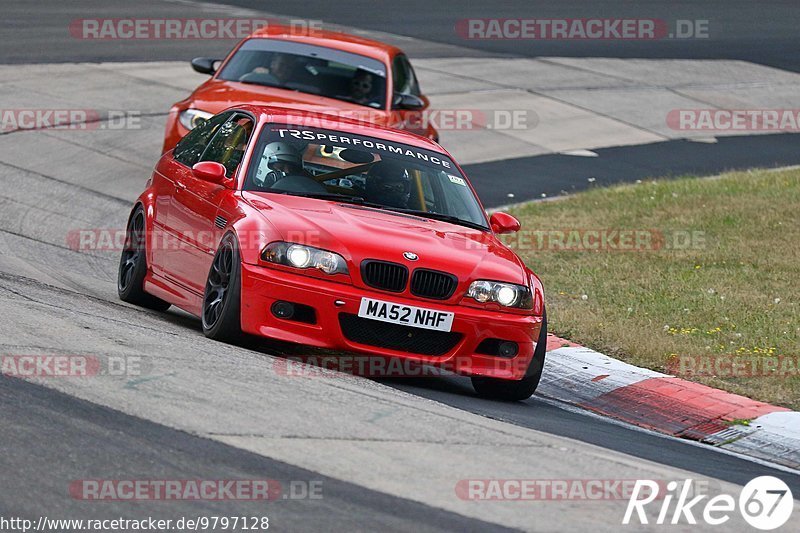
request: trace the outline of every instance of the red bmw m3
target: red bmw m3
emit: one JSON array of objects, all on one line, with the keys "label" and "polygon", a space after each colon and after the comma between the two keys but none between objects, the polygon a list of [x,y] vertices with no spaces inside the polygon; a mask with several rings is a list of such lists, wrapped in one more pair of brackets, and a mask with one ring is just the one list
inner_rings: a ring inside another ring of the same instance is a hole
[{"label": "red bmw m3", "polygon": [[240,42],[225,59],[195,58],[191,64],[195,71],[212,76],[189,96],[173,105],[168,116],[162,152],[171,149],[198,122],[232,106],[243,103],[312,110],[413,132],[438,141],[438,133],[427,117],[430,101],[421,91],[415,72],[406,54],[398,48],[381,42],[343,33],[324,30],[297,31],[285,26],[271,24]]},{"label": "red bmw m3", "polygon": [[541,280],[496,235],[519,231],[519,222],[507,213],[488,215],[456,162],[436,143],[414,134],[302,111],[247,105],[226,110],[201,123],[161,157],[130,215],[117,279],[120,299],[160,311],[174,305],[201,318],[203,332],[212,339],[231,341],[248,334],[310,346],[394,358],[470,376],[479,395],[502,400],[521,400],[532,396],[541,377],[546,349],[546,317]]}]

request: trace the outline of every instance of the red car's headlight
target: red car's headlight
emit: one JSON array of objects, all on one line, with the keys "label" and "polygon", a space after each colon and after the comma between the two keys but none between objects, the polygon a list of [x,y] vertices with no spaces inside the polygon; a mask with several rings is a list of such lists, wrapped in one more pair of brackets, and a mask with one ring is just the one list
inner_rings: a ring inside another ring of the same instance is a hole
[{"label": "red car's headlight", "polygon": [[179,113],[179,121],[184,128],[191,130],[213,116],[213,114],[198,109],[190,108]]},{"label": "red car's headlight", "polygon": [[301,269],[315,268],[327,274],[342,274],[349,275],[348,267],[344,258],[337,253],[300,244],[285,242],[273,242],[265,247],[261,255],[262,259],[268,262]]},{"label": "red car's headlight", "polygon": [[522,309],[532,309],[532,299],[530,290],[525,286],[508,283],[482,280],[472,282],[467,292],[467,296],[480,303],[493,302],[497,303],[504,307],[508,307]]}]

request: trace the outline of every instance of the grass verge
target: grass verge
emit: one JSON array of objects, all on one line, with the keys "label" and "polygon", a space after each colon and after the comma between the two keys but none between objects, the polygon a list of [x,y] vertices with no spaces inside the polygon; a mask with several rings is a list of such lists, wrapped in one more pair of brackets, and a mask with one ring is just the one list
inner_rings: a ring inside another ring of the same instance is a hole
[{"label": "grass verge", "polygon": [[505,239],[544,281],[551,332],[639,366],[673,374],[767,402],[800,410],[800,170],[796,170],[732,172],[717,178],[685,178],[595,189],[553,202],[534,202],[510,210],[522,223],[522,231]]}]

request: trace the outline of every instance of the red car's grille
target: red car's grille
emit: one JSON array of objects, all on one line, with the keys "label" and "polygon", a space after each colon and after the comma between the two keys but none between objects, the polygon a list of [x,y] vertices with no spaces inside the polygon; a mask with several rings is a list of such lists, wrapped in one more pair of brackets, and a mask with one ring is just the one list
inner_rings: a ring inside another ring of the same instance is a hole
[{"label": "red car's grille", "polygon": [[[361,266],[362,280],[370,287],[393,292],[403,292],[406,288],[408,282],[409,274],[407,267],[401,264],[383,261],[371,260],[364,260]],[[426,298],[437,299],[448,299],[455,292],[458,282],[456,277],[448,273],[425,269],[415,269],[411,278],[411,285],[410,290],[413,295]]]},{"label": "red car's grille", "polygon": [[411,293],[417,296],[435,299],[447,299],[452,295],[456,288],[458,282],[456,277],[447,273],[424,269],[416,269],[413,273],[411,283]]},{"label": "red car's grille", "polygon": [[408,280],[408,269],[403,265],[389,262],[370,260],[364,260],[361,267],[362,278],[365,283],[371,287],[383,290],[395,292],[400,292],[404,291]]},{"label": "red car's grille", "polygon": [[340,326],[343,334],[347,339],[355,343],[423,355],[438,356],[448,353],[459,343],[463,336],[461,333],[436,331],[382,322],[359,317],[353,314],[341,313],[339,317]]}]

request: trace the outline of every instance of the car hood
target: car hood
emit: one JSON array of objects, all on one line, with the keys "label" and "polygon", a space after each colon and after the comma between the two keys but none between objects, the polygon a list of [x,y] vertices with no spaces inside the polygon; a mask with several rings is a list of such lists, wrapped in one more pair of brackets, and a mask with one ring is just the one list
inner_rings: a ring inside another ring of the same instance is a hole
[{"label": "car hood", "polygon": [[210,79],[195,90],[191,97],[192,107],[215,114],[220,112],[234,105],[245,103],[249,104],[291,108],[300,108],[307,111],[321,113],[335,113],[346,118],[360,119],[374,122],[379,121],[385,113],[380,110],[340,100],[290,90],[223,80]]},{"label": "car hood", "polygon": [[[287,195],[269,194],[244,191],[242,197],[273,225],[285,241],[302,243],[340,253],[356,268],[365,259],[377,259],[405,264],[412,268],[427,268],[452,273],[462,281],[486,279],[522,284],[528,284],[523,262],[491,233],[445,222],[355,205]],[[412,252],[420,258],[412,263],[403,257],[403,252]]]}]

